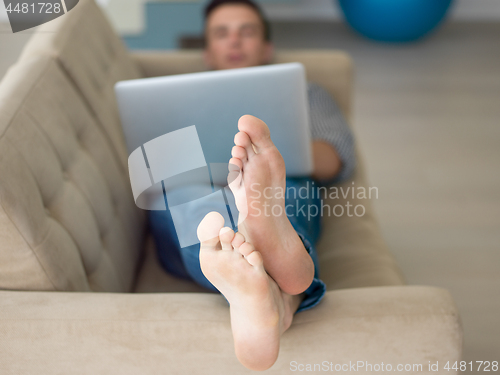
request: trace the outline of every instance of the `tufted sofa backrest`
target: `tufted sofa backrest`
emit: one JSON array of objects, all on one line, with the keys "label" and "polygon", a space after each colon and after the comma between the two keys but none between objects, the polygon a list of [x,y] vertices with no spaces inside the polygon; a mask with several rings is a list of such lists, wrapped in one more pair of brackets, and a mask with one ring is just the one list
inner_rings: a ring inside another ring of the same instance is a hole
[{"label": "tufted sofa backrest", "polygon": [[71,81],[55,60],[48,56],[39,56],[19,62],[10,69],[0,85],[0,289],[35,290],[127,292],[132,288],[143,241],[144,221],[132,198],[128,178],[110,140],[97,119]]},{"label": "tufted sofa backrest", "polygon": [[93,0],[80,0],[79,4],[67,14],[40,27],[27,44],[17,64],[11,68],[0,84],[0,289],[129,292],[132,288],[144,242],[145,228],[145,214],[135,207],[128,178],[127,154],[114,95],[114,84],[120,80],[140,78],[141,74],[129,56],[125,47]]},{"label": "tufted sofa backrest", "polygon": [[94,114],[114,148],[113,152],[117,153],[122,169],[127,171],[127,163],[128,155],[125,144],[114,92],[114,84],[121,80],[141,78],[141,73],[130,57],[126,48],[121,40],[112,28],[108,20],[94,0],[81,0],[69,13],[45,24],[41,25],[25,47],[19,61],[39,55],[48,55],[53,57],[70,80],[74,83],[75,87],[89,107],[90,111]]}]

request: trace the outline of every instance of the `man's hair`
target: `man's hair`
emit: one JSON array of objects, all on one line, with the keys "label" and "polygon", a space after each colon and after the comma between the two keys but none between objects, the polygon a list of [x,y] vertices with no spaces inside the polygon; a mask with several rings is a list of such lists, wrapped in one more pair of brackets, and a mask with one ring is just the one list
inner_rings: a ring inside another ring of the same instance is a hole
[{"label": "man's hair", "polygon": [[264,34],[264,39],[269,42],[271,39],[271,32],[269,23],[267,19],[261,9],[254,1],[250,0],[211,0],[205,8],[204,13],[205,25],[208,18],[213,11],[220,6],[225,5],[237,4],[241,4],[246,5],[252,8],[259,16],[262,22]]}]

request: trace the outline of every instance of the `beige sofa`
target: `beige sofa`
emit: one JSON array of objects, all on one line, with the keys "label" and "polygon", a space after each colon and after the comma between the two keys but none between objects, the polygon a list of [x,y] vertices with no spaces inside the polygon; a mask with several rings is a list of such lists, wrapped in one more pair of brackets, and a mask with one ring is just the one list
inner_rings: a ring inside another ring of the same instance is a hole
[{"label": "beige sofa", "polygon": [[[200,52],[148,53],[129,54],[95,3],[89,0],[81,0],[76,8],[66,15],[42,26],[29,42],[19,60],[8,72],[0,84],[0,374],[233,374],[248,373],[234,357],[227,304],[220,295],[207,292],[194,284],[176,279],[161,271],[147,230],[146,215],[134,206],[127,172],[127,155],[112,87],[119,80],[204,70]],[[425,286],[407,286],[394,260],[382,240],[369,200],[348,199],[352,205],[363,204],[367,213],[361,217],[327,217],[318,249],[322,276],[329,289],[324,299],[315,309],[297,314],[290,330],[284,333],[279,360],[268,372],[280,374],[309,369],[306,365],[350,372],[354,363],[374,366],[423,365],[423,371],[405,371],[427,373],[429,364],[439,363],[439,372],[449,374],[443,366],[461,359],[462,331],[459,316],[451,296],[446,290]],[[310,80],[321,83],[336,99],[347,118],[351,118],[352,65],[348,55],[337,51],[291,51],[277,53],[276,61],[301,61],[306,67]],[[360,155],[355,176],[341,186],[367,186]],[[345,199],[327,200],[328,205],[347,204]],[[362,366],[356,368],[359,373],[370,372]]]}]

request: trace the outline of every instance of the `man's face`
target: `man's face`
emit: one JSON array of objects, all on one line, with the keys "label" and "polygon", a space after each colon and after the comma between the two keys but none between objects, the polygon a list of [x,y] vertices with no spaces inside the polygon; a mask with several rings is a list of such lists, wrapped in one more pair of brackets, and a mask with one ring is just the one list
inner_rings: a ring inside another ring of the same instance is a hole
[{"label": "man's face", "polygon": [[256,11],[249,6],[242,4],[229,4],[220,6],[213,11],[207,19],[205,33],[207,42],[204,56],[206,62],[209,67],[216,70],[248,67],[262,65],[270,62],[272,55],[272,44],[264,40],[264,27],[260,18]]}]

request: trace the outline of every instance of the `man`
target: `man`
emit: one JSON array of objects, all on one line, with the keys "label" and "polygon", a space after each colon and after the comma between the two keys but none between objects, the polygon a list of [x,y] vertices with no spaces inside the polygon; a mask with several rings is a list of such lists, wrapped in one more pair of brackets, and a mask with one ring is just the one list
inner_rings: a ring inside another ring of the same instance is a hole
[{"label": "man", "polygon": [[[286,207],[302,204],[320,206],[319,198],[313,194],[304,199],[279,195],[288,187],[311,189],[310,177],[287,179],[283,159],[271,140],[268,127],[264,122],[252,116],[247,115],[240,118],[230,163],[229,186],[234,195],[239,216],[237,233],[225,226],[223,217],[218,213],[222,208],[214,207],[198,226],[198,236],[202,246],[195,245],[180,250],[168,212],[151,211],[150,219],[161,262],[166,269],[178,276],[189,278],[210,289],[220,291],[229,302],[233,335],[236,355],[242,364],[253,370],[263,370],[272,366],[277,359],[281,334],[289,328],[295,313],[315,306],[324,295],[326,287],[318,277],[317,259],[314,244],[319,237],[320,216],[312,218],[288,213]],[[250,0],[214,0],[206,7],[206,45],[204,56],[208,67],[215,70],[248,67],[271,63],[273,50],[268,25],[259,8]],[[313,143],[314,171],[312,177],[317,181],[339,181],[347,177],[354,167],[352,135],[330,96],[318,85],[308,85]],[[270,216],[263,213],[266,207],[277,207]]]},{"label": "man", "polygon": [[[204,53],[205,62],[209,68],[216,70],[256,66],[271,63],[273,55],[273,46],[270,40],[270,30],[269,25],[259,8],[252,1],[228,1],[211,1],[205,9],[205,33],[206,47]],[[342,168],[342,161],[338,154],[338,148],[345,148],[344,152],[346,161],[351,162],[343,169],[346,175],[350,173],[354,166],[354,156],[348,152],[352,150],[352,140],[347,126],[337,127],[336,132],[330,132],[331,125],[323,123],[329,120],[339,123],[344,122],[335,104],[324,90],[316,85],[310,85],[309,90],[310,101],[312,105],[311,112],[313,128],[313,153],[314,167],[313,178],[320,181],[331,180],[339,175]],[[327,119],[328,115],[338,117],[333,119]],[[339,143],[343,141],[351,144],[343,145]]]}]

